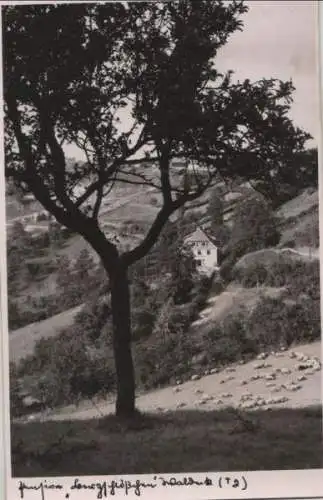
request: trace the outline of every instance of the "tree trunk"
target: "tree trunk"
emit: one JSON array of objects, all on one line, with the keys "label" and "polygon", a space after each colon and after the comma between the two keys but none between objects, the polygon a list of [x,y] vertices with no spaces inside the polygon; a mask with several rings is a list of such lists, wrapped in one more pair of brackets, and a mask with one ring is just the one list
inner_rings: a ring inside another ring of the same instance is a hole
[{"label": "tree trunk", "polygon": [[128,279],[127,270],[120,266],[117,267],[110,276],[112,317],[113,323],[113,343],[117,382],[116,415],[127,418],[133,416],[135,412],[135,379],[131,348],[131,324],[130,293]]}]

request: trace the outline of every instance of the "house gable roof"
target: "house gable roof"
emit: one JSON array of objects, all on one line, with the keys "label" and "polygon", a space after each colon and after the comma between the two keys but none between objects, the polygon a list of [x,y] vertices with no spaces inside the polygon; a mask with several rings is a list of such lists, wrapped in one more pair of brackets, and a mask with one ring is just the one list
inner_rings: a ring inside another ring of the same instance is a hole
[{"label": "house gable roof", "polygon": [[215,247],[217,246],[214,243],[199,226],[195,231],[188,236],[184,239],[185,244],[198,242],[200,243],[205,242],[210,244]]}]

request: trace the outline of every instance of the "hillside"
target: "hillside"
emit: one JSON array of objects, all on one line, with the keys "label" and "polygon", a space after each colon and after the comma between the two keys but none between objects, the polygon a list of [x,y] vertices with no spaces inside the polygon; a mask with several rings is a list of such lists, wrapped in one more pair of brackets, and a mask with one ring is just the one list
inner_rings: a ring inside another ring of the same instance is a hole
[{"label": "hillside", "polygon": [[42,338],[48,338],[56,336],[60,331],[72,325],[75,317],[81,308],[81,306],[79,306],[36,323],[34,323],[11,332],[9,336],[9,357],[10,361],[16,362],[25,357],[33,353],[35,343]]},{"label": "hillside", "polygon": [[[281,206],[277,212],[282,230],[282,239],[279,246],[288,246],[297,247],[300,251],[307,252],[310,247],[313,253],[318,246],[317,238],[311,236],[318,231],[317,225],[318,217],[318,191],[305,190],[301,195]],[[104,221],[110,228],[114,228],[116,233],[120,232],[125,235],[122,240],[123,244],[130,245],[140,240],[143,229],[142,223],[149,223],[156,212],[156,206],[151,205],[151,198],[154,194],[153,191],[146,192],[146,197],[141,196],[139,205],[137,195],[130,187],[125,198],[119,192],[115,199],[115,205],[109,208],[102,217]],[[18,359],[26,352],[30,352],[36,339],[54,335],[60,330],[60,326],[69,326],[73,318],[72,312],[66,311],[45,321],[39,322],[35,325],[30,325],[10,333],[10,340],[12,347],[12,359]],[[55,252],[59,255],[66,255],[72,260],[76,259],[84,247],[91,252],[94,262],[98,262],[97,256],[82,238],[76,235],[69,238],[63,246]],[[24,296],[30,295],[38,297],[45,293],[50,287],[49,283],[53,282],[55,275],[49,275],[42,281],[37,283],[31,283],[29,289],[24,291]],[[206,211],[207,205],[207,194],[201,199],[190,208],[195,211],[197,205],[199,210]],[[131,221],[132,224],[138,223],[138,228],[132,232],[127,231],[126,221]],[[236,204],[241,200],[241,195],[233,197]],[[307,245],[303,245],[305,232],[308,237]],[[232,197],[229,197],[231,210],[233,210]],[[37,332],[34,336],[31,334],[36,328]],[[25,337],[29,338],[24,341]]]},{"label": "hillside", "polygon": [[[17,362],[32,352],[36,341],[43,337],[53,339],[52,350],[45,346],[40,355],[25,365],[26,373],[20,380],[12,376],[11,406],[19,411],[13,420],[11,433],[13,469],[16,473],[25,476],[53,472],[55,466],[62,474],[99,473],[119,473],[126,463],[130,473],[157,470],[218,470],[267,469],[290,469],[322,466],[322,453],[318,445],[322,431],[321,391],[322,383],[319,271],[319,253],[316,223],[318,219],[318,200],[314,193],[306,192],[282,207],[277,214],[285,240],[276,248],[268,248],[243,255],[234,267],[230,282],[223,283],[215,276],[211,288],[201,288],[190,303],[171,308],[159,318],[159,328],[132,343],[138,388],[136,406],[143,414],[126,425],[114,419],[115,401],[114,387],[108,385],[115,368],[107,331],[98,340],[97,321],[89,328],[99,309],[92,309],[67,339],[57,339],[61,330],[71,327],[80,306],[12,332],[9,339],[11,361]],[[117,224],[135,213],[136,205],[143,218],[151,216],[152,210],[144,211],[134,198],[110,212]],[[84,388],[96,384],[103,390],[90,397],[77,395],[77,400],[69,388],[76,382]],[[190,317],[192,306],[196,317],[184,331],[180,325],[172,334],[168,328],[171,320]],[[76,255],[82,247],[80,238],[73,235],[59,251]],[[89,350],[84,341],[88,332],[95,333],[96,340]],[[196,453],[203,458],[205,442],[209,442],[207,458],[196,464]],[[207,199],[192,209],[206,213]],[[141,322],[149,321],[149,310],[142,308]],[[230,200],[230,213],[242,197]],[[48,398],[61,393],[65,396],[53,403]],[[130,237],[137,238],[141,228],[136,228]],[[113,227],[117,232],[126,226]],[[160,280],[156,289],[164,287]],[[174,438],[178,444],[174,454]],[[236,452],[228,456],[228,449]]]},{"label": "hillside", "polygon": [[281,206],[277,211],[277,215],[281,221],[281,226],[282,234],[280,246],[309,247],[319,248],[319,199],[317,190],[306,189],[297,197]]},{"label": "hillside", "polygon": [[[296,408],[321,405],[321,389],[322,383],[319,359],[321,346],[320,341],[311,344],[298,346],[297,352],[293,349],[269,353],[264,362],[254,361],[243,364],[232,364],[221,370],[214,369],[212,373],[207,370],[198,377],[173,386],[140,394],[138,398],[138,407],[141,411],[154,413],[169,412],[179,409],[184,409],[194,410],[202,408],[206,411],[212,411],[216,405],[220,410],[232,405],[236,408],[244,409],[270,408]],[[71,406],[58,412],[53,412],[43,419],[58,421],[67,420],[71,418],[78,420],[97,418],[101,415],[113,415],[114,407],[113,399],[109,397],[107,401],[99,403],[98,408],[93,407],[90,403],[84,404],[77,408]],[[303,370],[299,367],[302,359],[308,361],[308,367]],[[298,389],[293,390],[298,385]]]}]

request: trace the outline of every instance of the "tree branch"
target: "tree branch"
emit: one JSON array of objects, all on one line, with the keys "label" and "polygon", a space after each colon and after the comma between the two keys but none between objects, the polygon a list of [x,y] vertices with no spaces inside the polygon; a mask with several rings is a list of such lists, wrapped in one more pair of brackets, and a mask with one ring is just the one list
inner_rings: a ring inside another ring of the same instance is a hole
[{"label": "tree branch", "polygon": [[134,263],[144,257],[151,249],[156,242],[163,228],[171,215],[177,210],[183,206],[189,201],[193,201],[201,196],[212,184],[213,178],[212,178],[202,187],[201,187],[193,193],[185,193],[180,196],[169,204],[163,206],[161,210],[159,211],[144,240],[135,248],[121,255],[121,260],[126,267],[130,267]]},{"label": "tree branch", "polygon": [[172,193],[169,172],[170,160],[168,151],[162,151],[160,161],[161,187],[164,203],[166,206],[171,205],[172,201]]},{"label": "tree branch", "polygon": [[[6,98],[8,113],[8,117],[12,123],[21,156],[25,165],[25,170],[20,176],[21,181],[27,184],[27,185],[34,194],[37,200],[43,205],[45,209],[55,217],[58,222],[78,233],[91,245],[101,258],[105,265],[106,269],[112,272],[118,255],[117,249],[115,245],[108,241],[98,226],[94,226],[92,221],[78,210],[74,210],[73,213],[57,205],[52,198],[49,190],[36,170],[34,159],[29,143],[28,139],[22,131],[19,113],[17,105],[16,98],[7,94]],[[16,180],[18,176],[16,173]]]},{"label": "tree branch", "polygon": [[54,189],[57,198],[64,207],[68,210],[76,210],[73,201],[66,195],[66,167],[65,156],[62,148],[55,137],[54,126],[47,114],[40,108],[40,122],[41,134],[43,138],[47,143],[50,149],[53,163]]},{"label": "tree branch", "polygon": [[174,210],[171,209],[170,206],[166,207],[164,206],[158,213],[151,227],[143,241],[139,245],[133,249],[121,255],[121,260],[123,264],[127,267],[131,266],[135,262],[145,256],[153,246],[157,240],[159,235],[161,232],[169,217]]}]

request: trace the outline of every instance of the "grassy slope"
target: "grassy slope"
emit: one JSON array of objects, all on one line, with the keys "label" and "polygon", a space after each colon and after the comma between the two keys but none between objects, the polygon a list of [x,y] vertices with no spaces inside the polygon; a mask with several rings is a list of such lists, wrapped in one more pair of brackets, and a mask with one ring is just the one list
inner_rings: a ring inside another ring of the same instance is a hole
[{"label": "grassy slope", "polygon": [[[153,473],[160,472],[166,473],[245,470],[270,470],[316,468],[322,468],[322,408],[313,409],[291,410],[281,409],[268,412],[254,412],[248,416],[244,416],[242,421],[229,409],[208,412],[198,411],[182,411],[170,412],[162,416],[150,416],[127,425],[116,421],[115,417],[108,417],[87,421],[32,423],[25,425],[12,424],[12,453],[13,475],[23,477],[62,476]],[[24,443],[24,453],[18,444],[22,439]]]},{"label": "grassy slope", "polygon": [[31,324],[11,332],[9,336],[9,356],[11,361],[16,361],[30,354],[32,354],[35,343],[42,337],[47,338],[57,335],[62,329],[66,328],[72,324],[75,316],[80,309],[80,307],[76,307],[59,314],[40,322]]},{"label": "grassy slope", "polygon": [[317,239],[315,236],[315,228],[317,228],[319,224],[319,206],[318,191],[305,190],[301,195],[286,203],[277,211],[277,215],[281,220],[281,228],[282,234],[280,246],[293,242],[294,246],[304,246],[304,242],[306,241],[305,245],[315,247],[317,246]]}]

